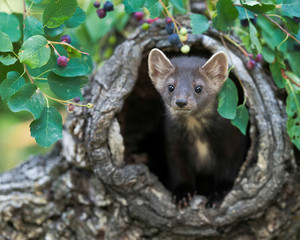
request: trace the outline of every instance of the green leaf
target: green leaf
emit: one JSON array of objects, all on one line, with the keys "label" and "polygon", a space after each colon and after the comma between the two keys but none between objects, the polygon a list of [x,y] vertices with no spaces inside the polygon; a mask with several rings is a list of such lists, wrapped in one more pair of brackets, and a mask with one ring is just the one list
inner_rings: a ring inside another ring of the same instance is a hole
[{"label": "green leaf", "polygon": [[243,6],[244,7],[256,13],[264,13],[272,10],[276,8],[276,5],[271,3],[266,3],[260,2],[253,0],[240,0],[240,1]]},{"label": "green leaf", "polygon": [[9,98],[11,96],[17,92],[24,84],[25,86],[25,81],[23,77],[17,72],[13,71],[9,71],[11,72],[8,72],[6,78],[0,85],[0,94],[3,100],[4,101],[6,102]]},{"label": "green leaf", "polygon": [[17,61],[17,58],[16,58],[10,54],[5,55],[7,56],[1,55],[0,56],[0,62],[5,65],[7,66],[12,65]]},{"label": "green leaf", "polygon": [[254,58],[258,53],[260,53],[262,52],[262,48],[258,38],[257,35],[257,31],[255,27],[250,20],[249,24],[249,28],[250,40],[251,44],[250,45],[252,52],[254,54]]},{"label": "green leaf", "polygon": [[300,18],[300,4],[299,0],[284,0],[282,6],[282,15],[288,16],[292,18],[294,16]]},{"label": "green leaf", "polygon": [[89,67],[87,63],[83,61],[79,58],[71,58],[68,63],[68,65],[64,68],[61,67],[56,64],[56,65],[52,71],[56,74],[65,77],[73,77],[86,75],[89,70]]},{"label": "green leaf", "polygon": [[186,13],[187,11],[184,7],[184,5],[183,0],[170,0],[170,2],[175,8],[178,12],[182,13]]},{"label": "green leaf", "polygon": [[287,58],[289,63],[291,67],[293,72],[297,75],[300,76],[300,70],[299,66],[300,58],[300,52],[298,51],[291,51],[289,52],[288,53]]},{"label": "green leaf", "polygon": [[65,22],[65,26],[68,28],[74,28],[78,26],[82,23],[83,23],[86,18],[86,15],[84,11],[79,7],[77,7],[75,12],[74,15]]},{"label": "green leaf", "polygon": [[228,31],[230,27],[234,24],[234,21],[238,16],[239,15],[237,10],[234,6],[231,0],[219,0],[216,5],[217,9],[217,15],[214,19],[213,17],[213,26],[222,31]]},{"label": "green leaf", "polygon": [[23,32],[24,32],[24,41],[31,37],[35,35],[44,35],[44,33],[43,24],[35,18],[30,16],[29,16],[25,18],[24,22],[25,28]]},{"label": "green leaf", "polygon": [[300,99],[300,92],[292,90],[293,91],[288,91],[288,96],[286,100],[286,111],[288,116],[287,125],[287,131],[292,141],[299,150],[300,148]]},{"label": "green leaf", "polygon": [[73,15],[75,11],[77,6],[77,2],[74,0],[51,0],[47,6],[46,7],[43,14],[43,20],[44,26],[48,27],[49,28],[55,28],[59,26],[68,20]]},{"label": "green leaf", "polygon": [[229,78],[228,78],[224,84],[224,85],[221,91],[219,92],[218,97],[218,106],[217,110],[222,117],[228,119],[234,119],[236,115],[238,100],[238,92],[236,87],[233,81]]},{"label": "green leaf", "polygon": [[[296,83],[300,85],[300,81],[299,77],[292,72],[288,71],[285,71],[285,74]],[[293,87],[296,91],[300,91],[300,89],[297,85],[292,82],[291,83]]]},{"label": "green leaf", "polygon": [[124,4],[126,13],[130,14],[135,12],[142,11],[142,7],[144,4],[145,0],[124,0],[122,3]]},{"label": "green leaf", "polygon": [[48,61],[50,57],[51,52],[47,42],[47,39],[40,35],[35,35],[26,40],[23,44],[20,50],[19,55],[20,62],[26,64],[32,68],[36,68],[45,65]]},{"label": "green leaf", "polygon": [[249,114],[247,108],[246,109],[245,105],[239,105],[237,108],[237,110],[235,118],[232,121],[231,119],[231,123],[235,126],[240,130],[242,134],[246,135],[246,132],[249,120]]},{"label": "green leaf", "polygon": [[62,138],[62,118],[60,114],[54,107],[49,107],[51,108],[44,108],[44,109],[39,119],[35,120],[30,124],[31,136],[34,137],[37,143],[38,144],[43,147],[48,147],[54,143],[58,140]]},{"label": "green leaf", "polygon": [[209,27],[208,20],[206,17],[206,16],[199,14],[192,14],[190,15],[192,30],[193,34],[201,34],[205,32]]},{"label": "green leaf", "polygon": [[281,88],[285,87],[286,83],[286,81],[282,76],[281,69],[285,69],[284,57],[283,53],[276,48],[275,51],[275,59],[274,63],[270,64],[270,70],[274,81],[279,88]]},{"label": "green leaf", "polygon": [[18,112],[24,110],[28,111],[32,113],[34,117],[34,119],[38,119],[40,116],[44,108],[45,104],[45,99],[42,93],[38,91],[37,92],[37,87],[33,84],[32,83],[28,83],[28,84],[23,85],[17,92],[8,99],[8,105],[11,111],[16,112]]},{"label": "green leaf", "polygon": [[13,46],[11,41],[8,35],[5,33],[1,31],[0,32],[0,52],[12,52],[13,50]]},{"label": "green leaf", "polygon": [[[247,19],[249,17],[251,20],[251,18],[255,18],[255,16],[253,12],[249,10],[247,10],[245,8],[239,6],[235,6],[239,13],[239,19],[242,20]],[[247,15],[246,12],[246,10],[247,11]],[[248,17],[247,16],[248,14]]]},{"label": "green leaf", "polygon": [[45,34],[51,37],[55,37],[62,33],[63,32],[65,28],[65,24],[63,24],[55,28],[51,28],[45,27]]},{"label": "green leaf", "polygon": [[269,63],[272,63],[274,61],[275,55],[273,50],[272,50],[267,46],[263,46],[262,50],[262,54],[265,61]]},{"label": "green leaf", "polygon": [[145,6],[149,12],[150,14],[150,18],[153,19],[160,16],[162,12],[163,8],[163,7],[158,0],[146,0],[145,5]]},{"label": "green leaf", "polygon": [[286,84],[286,80],[282,77],[281,70],[282,69],[280,64],[277,63],[279,62],[275,62],[271,64],[270,65],[270,70],[274,81],[279,88],[284,88]]},{"label": "green leaf", "polygon": [[21,38],[20,23],[17,17],[11,14],[12,15],[9,15],[3,12],[0,12],[0,30],[8,35],[10,39],[12,42],[16,42]]},{"label": "green leaf", "polygon": [[288,31],[293,33],[296,34],[299,32],[299,28],[300,28],[299,24],[295,22],[292,18],[285,16],[281,17],[281,18],[286,26],[287,26]]},{"label": "green leaf", "polygon": [[83,85],[87,83],[88,81],[87,77],[82,76],[76,77],[62,77],[51,72],[48,76],[48,83],[50,87],[54,94],[56,94],[58,97],[66,100],[71,99],[77,96],[81,97],[81,93],[80,89]]}]

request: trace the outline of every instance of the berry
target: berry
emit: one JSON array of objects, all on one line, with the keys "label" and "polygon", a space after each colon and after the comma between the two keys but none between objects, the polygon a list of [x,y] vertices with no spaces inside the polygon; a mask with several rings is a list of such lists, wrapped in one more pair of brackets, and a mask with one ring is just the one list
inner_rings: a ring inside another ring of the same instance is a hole
[{"label": "berry", "polygon": [[99,1],[95,1],[93,5],[94,5],[95,8],[99,8],[100,6],[100,2]]},{"label": "berry", "polygon": [[187,29],[184,27],[183,26],[180,30],[180,34],[183,35],[187,35]]},{"label": "berry", "polygon": [[253,68],[257,65],[256,64],[255,60],[252,59],[248,61],[247,64],[247,68],[250,70],[255,69]]},{"label": "berry", "polygon": [[182,42],[183,42],[187,41],[188,37],[188,35],[183,35],[179,34],[179,37]]},{"label": "berry", "polygon": [[176,33],[172,34],[168,37],[168,41],[173,45],[176,45],[181,42],[180,41],[178,34],[174,34]]},{"label": "berry", "polygon": [[70,43],[71,41],[71,37],[68,35],[63,35],[60,40],[62,42]]},{"label": "berry", "polygon": [[181,50],[182,53],[187,54],[189,51],[190,53],[190,47],[187,45],[183,45],[180,50]]},{"label": "berry", "polygon": [[168,34],[172,34],[174,31],[174,24],[172,21],[171,23],[166,25],[166,30]]},{"label": "berry", "polygon": [[113,11],[114,10],[114,6],[112,2],[108,1],[106,1],[103,6],[104,10],[107,11]]},{"label": "berry", "polygon": [[293,16],[293,18],[294,22],[299,23],[300,23],[300,18]]},{"label": "berry", "polygon": [[58,56],[57,63],[60,67],[66,67],[68,62],[68,58],[64,56],[60,56],[59,58]]},{"label": "berry", "polygon": [[146,22],[141,25],[142,29],[147,30],[149,29],[149,24]]},{"label": "berry", "polygon": [[172,23],[172,19],[169,17],[168,17],[165,19],[167,24],[168,24]]},{"label": "berry", "polygon": [[74,98],[73,97],[73,101],[76,103],[80,102],[80,97],[78,96]]},{"label": "berry", "polygon": [[98,17],[102,19],[103,18],[106,16],[106,12],[102,7],[101,9],[97,9],[97,11],[96,11],[98,15]]},{"label": "berry", "polygon": [[249,25],[248,19],[243,19],[241,20],[240,21],[241,25],[244,27],[248,27]]},{"label": "berry", "polygon": [[134,17],[137,21],[141,21],[144,17],[144,13],[142,12],[136,12],[134,13]]},{"label": "berry", "polygon": [[256,62],[262,62],[263,58],[262,54],[260,53],[258,54],[257,55],[255,59]]},{"label": "berry", "polygon": [[88,103],[87,106],[87,108],[93,108],[94,107],[92,103]]},{"label": "berry", "polygon": [[257,20],[256,21],[256,17],[254,18],[250,18],[250,22],[251,21],[253,25],[255,25]]},{"label": "berry", "polygon": [[67,108],[70,113],[72,113],[74,110],[75,106],[72,104],[68,104],[68,108]]}]

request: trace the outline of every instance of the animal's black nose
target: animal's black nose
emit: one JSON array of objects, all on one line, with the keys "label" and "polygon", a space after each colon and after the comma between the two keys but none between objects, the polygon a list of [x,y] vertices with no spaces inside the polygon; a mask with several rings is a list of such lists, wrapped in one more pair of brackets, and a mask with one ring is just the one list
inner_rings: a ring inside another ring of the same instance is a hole
[{"label": "animal's black nose", "polygon": [[187,101],[184,99],[177,99],[176,101],[176,105],[181,108],[182,108],[187,105]]}]

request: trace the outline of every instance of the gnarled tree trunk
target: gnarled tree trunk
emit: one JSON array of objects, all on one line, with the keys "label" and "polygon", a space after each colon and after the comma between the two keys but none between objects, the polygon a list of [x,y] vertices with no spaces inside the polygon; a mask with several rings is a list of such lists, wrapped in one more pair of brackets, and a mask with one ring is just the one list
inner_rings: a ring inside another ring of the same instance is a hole
[{"label": "gnarled tree trunk", "polygon": [[159,154],[161,149],[151,156],[153,148],[160,146],[159,138],[152,149],[149,145],[161,132],[158,97],[143,71],[149,51],[155,46],[171,54],[177,51],[168,43],[163,21],[159,21],[151,25],[149,32],[139,29],[126,41],[117,47],[113,56],[91,77],[90,85],[83,90],[85,98],[95,105],[93,109],[77,108],[65,124],[63,140],[57,144],[54,150],[48,155],[33,157],[20,166],[0,176],[0,239],[90,239],[250,239],[300,239],[300,195],[299,172],[294,152],[286,131],[286,118],[284,102],[278,98],[269,75],[259,64],[254,70],[248,71],[245,65],[246,59],[235,47],[228,43],[225,49],[216,31],[210,30],[204,35],[189,34],[188,44],[192,46],[192,53],[207,51],[214,53],[222,49],[228,54],[230,61],[246,90],[248,107],[250,114],[250,126],[248,132],[251,143],[245,160],[233,186],[218,207],[206,207],[206,196],[195,195],[186,208],[179,208],[174,204],[171,194],[162,183],[164,176],[164,166],[157,162],[152,164],[149,159],[164,158]]}]

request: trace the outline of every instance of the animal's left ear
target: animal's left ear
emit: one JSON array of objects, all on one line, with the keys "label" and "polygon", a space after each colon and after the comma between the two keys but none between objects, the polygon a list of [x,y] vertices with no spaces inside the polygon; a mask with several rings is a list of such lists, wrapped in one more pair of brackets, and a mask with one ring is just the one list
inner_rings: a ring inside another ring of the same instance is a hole
[{"label": "animal's left ear", "polygon": [[226,80],[228,65],[227,57],[223,51],[220,51],[216,53],[202,66],[200,71],[204,74],[210,85],[213,88],[218,92],[220,91],[222,87]]}]

